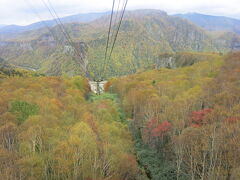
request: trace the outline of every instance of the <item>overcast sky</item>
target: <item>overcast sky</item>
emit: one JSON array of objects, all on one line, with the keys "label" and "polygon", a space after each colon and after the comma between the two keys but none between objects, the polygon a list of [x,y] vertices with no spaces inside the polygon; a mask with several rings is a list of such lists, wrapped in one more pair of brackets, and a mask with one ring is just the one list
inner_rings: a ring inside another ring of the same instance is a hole
[{"label": "overcast sky", "polygon": [[[220,15],[224,16],[233,17],[240,19],[240,0],[130,0],[127,8],[128,10],[148,8],[154,9],[158,9],[163,10],[170,14],[191,12],[195,12],[208,14],[213,15]],[[24,25],[39,21],[39,19],[36,15],[32,9],[35,9],[40,15],[42,19],[50,19],[51,17],[46,8],[43,4],[41,0],[0,0],[0,24],[13,24]],[[50,0],[60,17],[79,13],[94,12],[109,11],[111,8],[112,0]],[[49,0],[45,0],[46,2]]]}]

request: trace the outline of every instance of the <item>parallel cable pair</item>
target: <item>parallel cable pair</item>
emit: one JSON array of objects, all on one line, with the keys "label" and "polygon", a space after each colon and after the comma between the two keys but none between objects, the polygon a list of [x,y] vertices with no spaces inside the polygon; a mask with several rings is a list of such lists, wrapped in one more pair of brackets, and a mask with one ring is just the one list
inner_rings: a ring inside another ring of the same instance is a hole
[{"label": "parallel cable pair", "polygon": [[[113,22],[115,4],[116,0],[113,0],[111,15],[109,27],[108,32],[107,42],[105,52],[103,67],[102,71],[99,74],[99,78],[103,78],[105,75],[107,62],[111,60],[111,58],[117,39],[122,22],[125,13],[128,0],[124,0],[123,3],[121,11],[119,9],[121,2],[121,0],[119,0],[114,23]],[[74,50],[76,54],[80,59],[80,65],[84,73],[87,74],[87,70],[85,66],[84,65],[84,59],[79,51],[75,45],[71,37],[66,29],[63,24],[57,13],[53,7],[50,1],[51,0],[48,0],[48,4],[44,1],[46,0],[41,0],[42,2],[49,12],[53,19],[67,41],[69,45],[74,48]],[[40,16],[37,12],[29,2],[28,0],[25,0],[30,6],[33,11],[41,21],[47,28],[57,42],[59,42],[59,38],[55,37],[54,33],[50,27],[48,26],[46,22],[42,20]],[[117,24],[117,21],[119,21],[116,29],[116,33],[113,32],[112,27],[113,29],[113,25]],[[111,32],[112,32],[111,40],[110,38]],[[111,51],[108,51],[109,47]],[[108,57],[108,52],[110,52],[109,55]],[[111,43],[113,45],[110,47]],[[119,11],[120,15],[119,17]]]},{"label": "parallel cable pair", "polygon": [[[107,42],[106,47],[104,61],[103,68],[100,75],[100,78],[103,78],[105,76],[106,70],[106,65],[111,59],[112,54],[116,43],[119,32],[122,22],[126,9],[127,3],[128,5],[128,0],[124,0],[123,3],[122,8],[120,12],[120,16],[118,15],[119,11],[120,3],[121,5],[121,0],[119,0],[118,6],[117,8],[115,20],[114,24],[112,23],[113,21],[114,12],[115,4],[115,0],[113,0],[111,15],[109,27],[108,34]],[[111,39],[110,44],[112,44],[111,48],[109,45],[109,42],[110,38],[112,26],[113,25],[117,24],[117,21],[119,21],[117,27],[116,32],[115,34],[113,31]],[[108,57],[108,48],[110,47],[110,52]],[[119,20],[118,19],[119,17]]]}]

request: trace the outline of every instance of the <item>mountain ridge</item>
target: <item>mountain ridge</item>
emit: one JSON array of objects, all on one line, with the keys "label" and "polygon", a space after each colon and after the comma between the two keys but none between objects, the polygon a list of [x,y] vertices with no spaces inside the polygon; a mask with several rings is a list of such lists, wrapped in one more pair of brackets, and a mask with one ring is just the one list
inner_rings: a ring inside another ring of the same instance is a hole
[{"label": "mountain ridge", "polygon": [[[151,66],[159,62],[160,54],[164,53],[187,52],[227,52],[233,49],[240,49],[240,36],[233,33],[224,33],[213,36],[202,28],[182,18],[168,15],[164,12],[159,10],[138,10],[134,11],[127,11],[123,20],[112,58],[107,60],[106,77],[119,76],[138,72],[147,69]],[[43,73],[50,75],[60,75],[66,73],[69,75],[80,74],[77,64],[77,59],[71,54],[71,48],[59,29],[59,25],[50,28],[61,42],[61,47],[51,33],[45,28],[31,31],[20,34],[14,39],[0,41],[0,56],[7,60],[11,63],[16,65],[38,69]],[[82,44],[85,47],[78,50],[83,54],[88,62],[88,67],[94,78],[102,69],[105,50],[106,46],[109,21],[109,14],[85,24],[75,23],[66,23],[64,28],[68,31],[74,42]],[[117,30],[117,24],[113,22],[113,30]]]},{"label": "mountain ridge", "polygon": [[[50,20],[46,20],[37,22],[27,25],[23,26],[17,25],[5,25],[1,26],[0,24],[0,37],[9,36],[15,36],[18,34],[33,30],[38,30],[36,29],[44,28],[46,25],[50,27],[57,25],[56,20],[57,19],[54,19]],[[67,16],[60,18],[63,23],[71,23],[75,22],[82,23],[87,23],[101,17],[102,16],[109,14],[108,10],[107,12],[93,13],[84,13]]]},{"label": "mountain ridge", "polygon": [[195,24],[207,30],[212,31],[223,31],[234,32],[238,34],[240,34],[240,20],[238,19],[222,16],[216,16],[203,14],[197,13],[188,13],[184,14],[179,14],[173,15],[179,17],[186,19]]}]

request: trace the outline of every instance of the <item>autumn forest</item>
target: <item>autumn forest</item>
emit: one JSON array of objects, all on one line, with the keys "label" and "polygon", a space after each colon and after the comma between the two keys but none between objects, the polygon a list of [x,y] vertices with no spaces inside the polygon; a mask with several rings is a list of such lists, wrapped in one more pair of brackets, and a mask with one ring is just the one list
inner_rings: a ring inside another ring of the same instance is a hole
[{"label": "autumn forest", "polygon": [[199,62],[191,66],[175,69],[158,69],[124,77],[111,79],[105,86],[106,93],[98,96],[91,93],[87,80],[81,76],[71,77],[46,77],[28,73],[29,74],[7,76],[2,73],[0,92],[1,92],[0,107],[0,152],[1,178],[6,179],[144,179],[150,178],[157,179],[239,179],[240,158],[238,150],[240,134],[239,121],[240,105],[239,83],[240,69],[240,53],[232,53],[225,56],[211,53],[211,60]]},{"label": "autumn forest", "polygon": [[[229,19],[197,15],[207,19],[201,21],[194,15],[171,15],[159,10],[136,10],[126,12],[125,17],[118,23],[119,13],[112,20],[113,37],[107,36],[109,19],[114,17],[114,13],[101,13],[73,16],[63,19],[57,23],[46,21],[44,26],[36,25],[17,27],[0,27],[0,180],[240,180],[240,35],[236,21]],[[104,50],[107,42],[113,42],[112,50]],[[98,85],[95,91],[92,87],[94,83]],[[99,82],[104,85],[100,91]],[[60,33],[66,29],[66,34]],[[207,23],[201,26],[202,21]]]}]

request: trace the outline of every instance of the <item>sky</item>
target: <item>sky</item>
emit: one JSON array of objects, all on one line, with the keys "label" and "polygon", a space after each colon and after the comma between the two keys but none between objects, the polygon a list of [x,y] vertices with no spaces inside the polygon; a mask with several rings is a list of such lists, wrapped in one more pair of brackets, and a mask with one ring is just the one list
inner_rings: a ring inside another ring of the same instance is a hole
[{"label": "sky", "polygon": [[[47,19],[51,19],[51,16],[47,9],[44,5],[42,1],[46,2],[50,1],[53,6],[60,17],[81,13],[94,12],[100,12],[107,11],[111,10],[112,0],[0,0],[0,24],[10,24],[25,25],[40,21],[40,19]],[[127,10],[142,9],[159,9],[165,11],[169,14],[185,13],[189,13],[194,12],[207,14],[212,15],[226,16],[235,18],[240,19],[240,0],[129,0]],[[41,16],[38,18],[35,12]],[[120,0],[116,0],[117,2]]]}]

